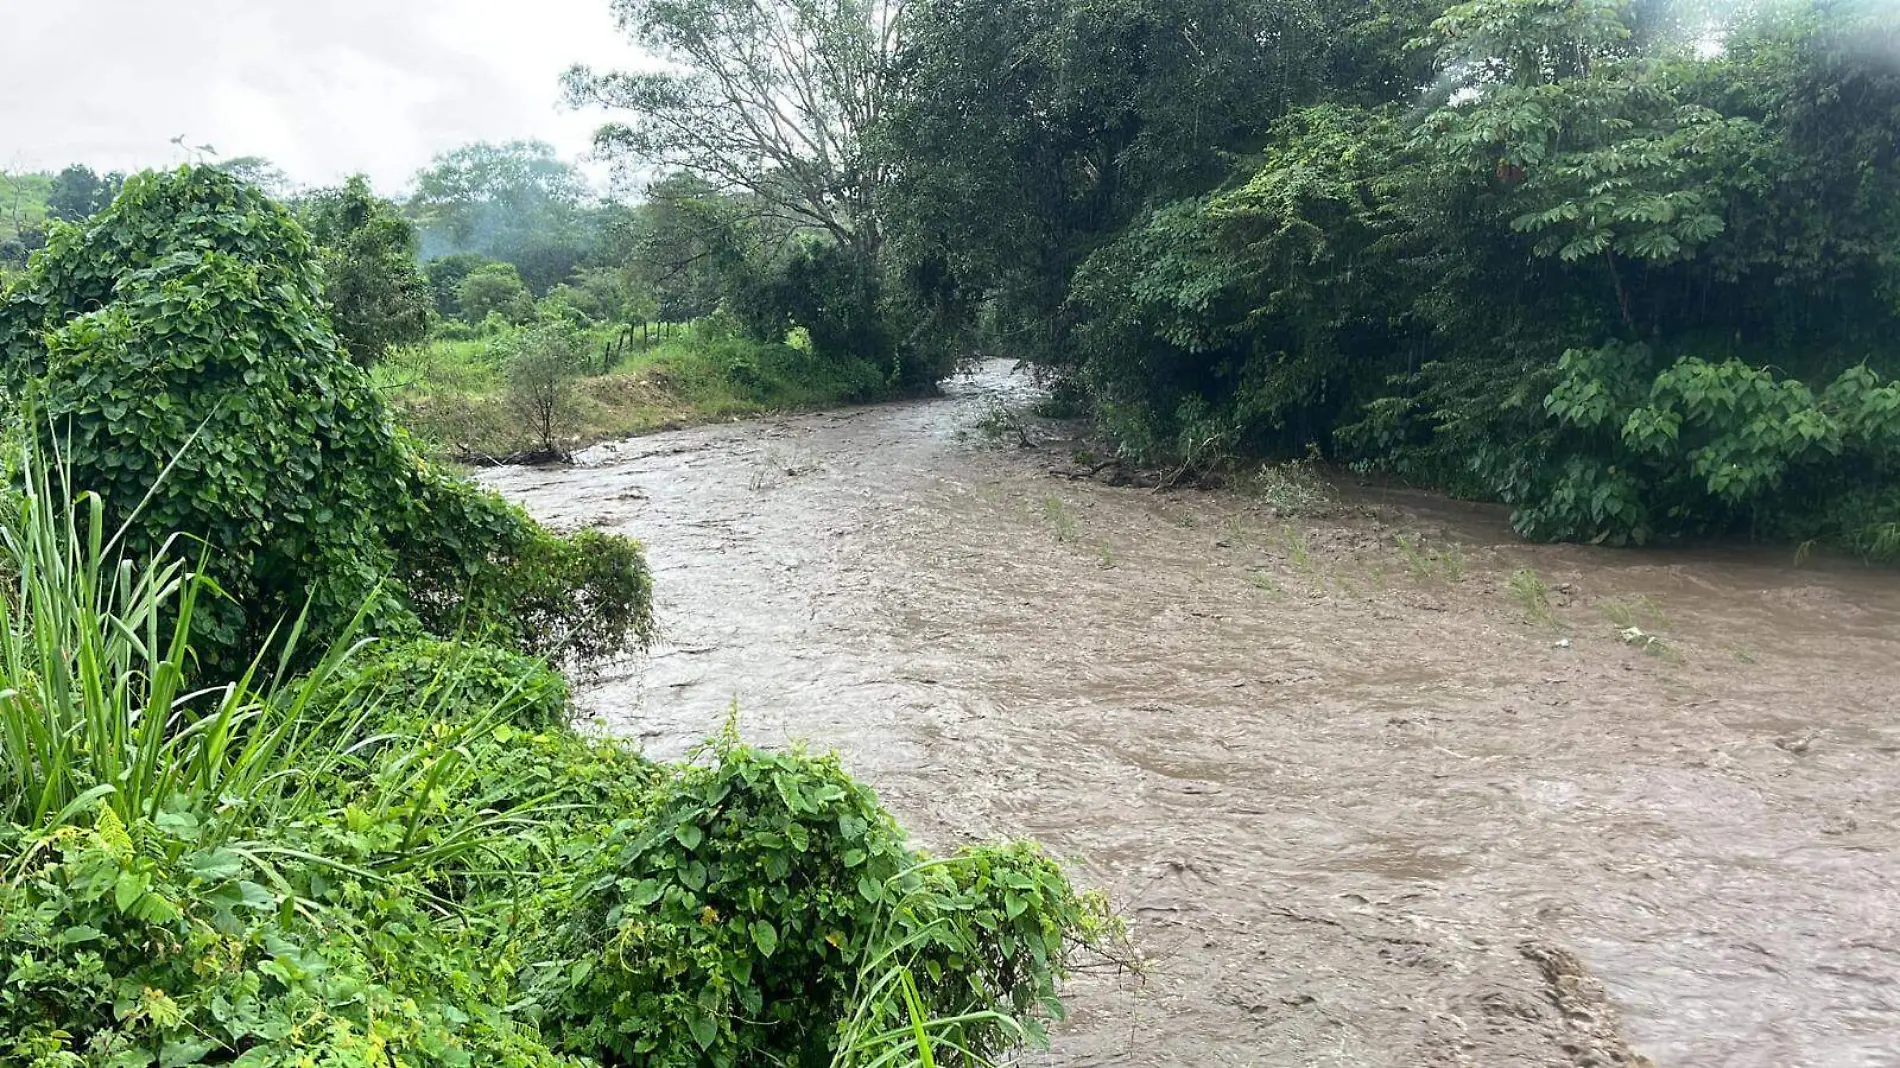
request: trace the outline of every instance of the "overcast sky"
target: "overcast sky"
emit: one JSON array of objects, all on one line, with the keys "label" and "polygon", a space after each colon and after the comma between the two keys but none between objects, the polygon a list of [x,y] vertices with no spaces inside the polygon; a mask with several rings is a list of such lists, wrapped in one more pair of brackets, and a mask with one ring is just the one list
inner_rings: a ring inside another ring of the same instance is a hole
[{"label": "overcast sky", "polygon": [[62,0],[50,3],[0,0],[0,170],[54,170],[77,161],[104,172],[183,162],[170,139],[213,145],[222,156],[267,156],[300,185],[328,184],[360,170],[387,194],[400,188],[437,153],[477,140],[542,139],[570,160],[585,153],[600,116],[571,112],[560,103],[559,76],[571,63],[629,66],[636,53],[614,28],[606,0]]}]

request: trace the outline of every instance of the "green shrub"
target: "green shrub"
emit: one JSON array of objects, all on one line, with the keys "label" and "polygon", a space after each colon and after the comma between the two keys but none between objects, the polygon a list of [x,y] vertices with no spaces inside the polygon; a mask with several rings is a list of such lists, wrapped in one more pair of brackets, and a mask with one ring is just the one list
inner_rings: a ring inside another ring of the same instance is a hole
[{"label": "green shrub", "polygon": [[543,658],[599,659],[646,643],[653,635],[651,578],[640,545],[622,537],[592,532],[557,538],[536,525],[517,507],[466,481],[422,479],[413,487],[407,515],[396,531],[408,603],[430,632],[504,644]]},{"label": "green shrub", "polygon": [[532,318],[534,310],[533,296],[512,264],[491,262],[476,267],[459,280],[455,290],[459,315],[465,322],[480,323],[495,315],[509,323],[519,325]]},{"label": "green shrub", "polygon": [[1658,370],[1648,347],[1611,345],[1566,353],[1544,404],[1550,427],[1511,464],[1497,469],[1499,494],[1517,506],[1512,521],[1527,537],[1641,543],[1656,537],[1737,532],[1801,538],[1818,537],[1877,550],[1879,526],[1900,520],[1900,504],[1888,493],[1900,471],[1900,383],[1886,383],[1865,365],[1849,368],[1818,394],[1802,383],[1732,359],[1718,363],[1686,356]]},{"label": "green shrub", "polygon": [[[484,910],[507,899],[512,877],[491,867],[494,856],[516,857],[525,871],[548,852],[535,836],[538,798],[524,798],[502,810],[472,801],[489,793],[477,777],[474,753],[497,743],[506,701],[483,707],[479,690],[507,695],[549,685],[544,673],[509,683],[504,659],[492,657],[467,687],[437,687],[408,706],[406,724],[376,725],[371,709],[325,699],[351,669],[350,630],[299,680],[249,670],[197,691],[183,684],[194,654],[193,608],[209,596],[205,580],[175,559],[121,560],[106,541],[103,506],[95,496],[75,498],[29,455],[22,504],[0,533],[13,582],[0,623],[0,957],[9,963],[0,998],[0,1060],[49,1068],[79,1065],[555,1064],[531,1025],[515,1020],[514,944]],[[293,660],[295,635],[271,654]]]},{"label": "green shrub", "polygon": [[423,908],[424,896],[331,867],[261,863],[255,847],[207,847],[197,841],[204,828],[180,815],[125,826],[105,807],[94,827],[0,842],[11,875],[0,887],[0,956],[10,963],[0,1001],[0,1061],[33,1067],[228,1064],[259,1068],[321,1064],[502,1065],[535,1066],[567,1063],[547,1051],[534,1029],[509,1015],[508,958],[493,956],[484,939]]},{"label": "green shrub", "polygon": [[[150,555],[174,531],[219,546],[216,574],[229,599],[206,605],[202,624],[214,647],[241,649],[310,600],[313,614],[326,628],[338,625],[366,600],[393,561],[375,526],[400,484],[402,456],[393,430],[338,347],[324,317],[314,246],[286,211],[216,170],[132,177],[114,205],[81,227],[61,225],[0,313],[0,368],[12,393],[37,408],[78,486],[101,493],[121,520],[152,490],[129,547],[137,555]],[[264,609],[248,619],[239,604]]]},{"label": "green shrub", "polygon": [[[583,566],[580,546],[563,544],[493,497],[424,465],[391,422],[365,374],[344,355],[325,316],[315,248],[287,211],[217,170],[201,167],[132,177],[113,206],[79,226],[55,226],[48,248],[0,305],[0,378],[7,392],[36,411],[41,438],[69,467],[75,485],[105,497],[111,528],[134,517],[126,547],[135,558],[156,554],[181,535],[217,549],[208,559],[222,595],[200,605],[201,654],[210,664],[242,664],[280,623],[306,611],[314,635],[335,636],[367,604],[372,629],[399,633],[416,627],[418,604],[431,627],[452,615],[473,615],[491,636],[533,635],[549,613],[560,615],[559,633],[585,632],[571,647],[614,647],[643,635],[649,606],[638,547],[595,539],[587,548],[607,550],[608,564]],[[533,623],[500,622],[520,602],[543,617]],[[463,593],[483,602],[464,614],[443,602]],[[553,586],[570,575],[596,583],[583,591]]]},{"label": "green shrub", "polygon": [[742,277],[727,305],[754,339],[777,346],[795,329],[804,331],[807,359],[837,365],[854,364],[872,371],[880,381],[879,394],[928,389],[953,368],[953,362],[928,345],[914,344],[903,335],[900,312],[887,293],[880,267],[854,251],[827,241],[801,241],[773,262],[756,265]]},{"label": "green shrub", "polygon": [[476,270],[493,262],[489,258],[478,253],[465,251],[451,253],[431,259],[422,265],[421,270],[430,290],[442,326],[450,325],[459,311],[459,288],[462,281]]},{"label": "green shrub", "polygon": [[648,819],[622,820],[578,881],[557,934],[552,965],[537,984],[561,1048],[616,1064],[662,1065],[829,1065],[842,1025],[860,1008],[888,1027],[900,1022],[895,1004],[853,1005],[865,973],[903,965],[919,976],[930,1016],[971,1018],[956,1041],[978,1054],[1015,1045],[1023,1032],[992,1012],[1031,1020],[1055,1009],[1054,984],[1069,962],[1070,941],[1105,929],[1097,900],[1077,896],[1047,857],[1029,847],[982,848],[933,862],[914,852],[870,791],[844,774],[835,758],[761,753],[728,739],[711,750],[712,766],[681,766],[660,786]]},{"label": "green shrub", "polygon": [[429,285],[414,259],[417,243],[414,228],[393,203],[374,195],[364,175],[354,175],[339,187],[314,191],[298,198],[298,216],[320,248],[324,272],[323,285],[332,323],[350,356],[365,367],[381,360],[391,347],[419,342],[427,336],[434,304]]},{"label": "green shrub", "polygon": [[562,318],[544,318],[507,340],[502,361],[505,384],[504,402],[517,425],[523,429],[533,450],[552,455],[565,455],[567,447],[578,433],[577,384],[593,365],[593,357],[575,324]]},{"label": "green shrub", "polygon": [[540,662],[506,649],[476,643],[425,639],[381,645],[352,659],[315,699],[324,708],[374,707],[384,723],[414,723],[422,710],[450,708],[488,714],[500,710],[504,723],[530,734],[565,726],[569,715],[569,694],[565,680]]}]

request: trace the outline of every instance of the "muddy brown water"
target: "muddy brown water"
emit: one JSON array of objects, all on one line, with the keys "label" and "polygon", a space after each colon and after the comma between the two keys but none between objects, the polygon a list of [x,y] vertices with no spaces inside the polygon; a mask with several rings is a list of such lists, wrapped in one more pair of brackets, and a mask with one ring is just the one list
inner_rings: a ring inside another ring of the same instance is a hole
[{"label": "muddy brown water", "polygon": [[[1031,835],[1073,863],[1078,878],[1109,893],[1148,959],[1142,978],[1088,973],[1069,985],[1070,1017],[1034,1065],[1900,1066],[1900,577],[1832,563],[1797,567],[1786,553],[1637,552],[1518,543],[1497,512],[1410,494],[1348,489],[1332,515],[1287,519],[1265,498],[1219,493],[1162,494],[1051,478],[1064,453],[987,440],[985,417],[1030,395],[1025,380],[994,364],[925,401],[665,433],[590,451],[575,468],[491,472],[488,482],[554,525],[623,531],[648,543],[666,640],[648,657],[606,667],[581,692],[602,725],[671,758],[718,728],[734,701],[752,741],[836,748],[926,844]],[[1548,621],[1509,591],[1525,567],[1551,588]],[[1625,644],[1628,625],[1658,637],[1654,647]]]}]

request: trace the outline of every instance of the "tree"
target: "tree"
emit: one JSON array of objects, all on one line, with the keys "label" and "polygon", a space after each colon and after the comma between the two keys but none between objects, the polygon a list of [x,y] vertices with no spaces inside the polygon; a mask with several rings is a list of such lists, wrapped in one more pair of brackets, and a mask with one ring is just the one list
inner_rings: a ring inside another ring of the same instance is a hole
[{"label": "tree", "polygon": [[66,221],[75,221],[86,218],[103,209],[116,195],[124,180],[123,175],[112,173],[102,178],[86,166],[75,164],[67,167],[54,177],[46,204],[49,216]]},{"label": "tree", "polygon": [[523,280],[537,294],[564,280],[587,256],[590,237],[583,216],[590,193],[582,176],[543,142],[511,142],[503,144],[475,143],[441,155],[417,176],[408,209],[421,229],[424,255],[432,259],[449,252],[470,252],[514,264]]},{"label": "tree", "polygon": [[695,175],[678,171],[653,183],[630,223],[630,267],[644,286],[651,291],[660,320],[675,322],[689,321],[711,313],[729,292],[749,253],[764,241],[746,205]]},{"label": "tree", "polygon": [[423,274],[430,289],[438,314],[445,318],[457,316],[460,311],[460,283],[472,272],[495,261],[475,252],[454,252],[429,260],[422,265]]},{"label": "tree", "polygon": [[391,346],[421,341],[427,335],[434,297],[415,260],[416,239],[413,227],[392,203],[374,195],[365,176],[351,176],[343,186],[311,192],[297,203],[299,216],[320,247],[324,273],[324,288],[333,324],[355,362],[366,366],[380,360]]},{"label": "tree", "polygon": [[213,164],[215,168],[229,174],[241,182],[254,186],[272,198],[282,198],[291,192],[291,183],[287,175],[271,161],[261,156],[247,155],[223,160]]},{"label": "tree", "polygon": [[650,319],[655,311],[654,303],[643,287],[639,285],[630,270],[610,267],[593,267],[577,270],[569,282],[550,291],[549,298],[559,294],[572,306],[596,322],[637,323]]},{"label": "tree", "polygon": [[658,71],[600,73],[578,65],[564,79],[570,102],[628,112],[628,120],[603,127],[596,137],[599,148],[633,161],[686,170],[719,188],[750,193],[760,211],[784,223],[821,229],[869,261],[882,244],[876,196],[888,176],[885,164],[865,151],[865,135],[881,121],[898,87],[895,58],[905,42],[909,3],[898,0],[611,0],[619,24],[641,49],[663,61]]},{"label": "tree", "polygon": [[1425,32],[1425,3],[1395,0],[1030,0],[1004,5],[968,0],[936,0],[916,7],[899,60],[902,86],[873,135],[873,149],[892,178],[879,206],[896,253],[887,266],[942,335],[969,329],[983,316],[981,344],[1052,363],[1070,354],[1066,302],[1073,273],[1095,250],[1164,201],[1203,195],[1229,179],[1236,159],[1258,150],[1279,118],[1330,89],[1356,102],[1429,81],[1432,66],[1395,48],[1372,57],[1370,51]]},{"label": "tree", "polygon": [[567,455],[565,447],[575,432],[575,384],[591,367],[590,355],[574,323],[551,315],[518,333],[511,341],[503,360],[507,406],[528,438],[530,451],[543,456],[556,457]]},{"label": "tree", "polygon": [[493,313],[509,322],[517,324],[525,322],[533,315],[533,296],[512,264],[490,263],[474,270],[464,277],[457,287],[458,308],[463,319],[477,324]]}]

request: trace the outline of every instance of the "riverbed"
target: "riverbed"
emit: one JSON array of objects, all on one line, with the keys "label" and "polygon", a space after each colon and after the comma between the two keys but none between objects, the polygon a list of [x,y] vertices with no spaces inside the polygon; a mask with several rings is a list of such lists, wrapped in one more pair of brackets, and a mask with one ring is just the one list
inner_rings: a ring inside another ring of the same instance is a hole
[{"label": "riverbed", "polygon": [[581,681],[579,699],[601,729],[634,737],[654,757],[678,757],[736,713],[750,741],[836,749],[926,845],[1022,835],[1040,840],[1115,902],[1147,959],[1140,976],[1093,970],[1070,984],[1071,1015],[1033,1065],[1690,1066],[1855,1068],[1900,1062],[1900,576],[1769,549],[1644,551],[1521,543],[1498,510],[1348,483],[1321,504],[1272,493],[1164,492],[1051,476],[1074,465],[1064,427],[1018,416],[1035,394],[1027,378],[993,363],[925,400],[668,432],[589,450],[573,467],[491,471],[484,480],[557,528],[615,530],[647,543],[664,639],[649,655],[605,666]]}]

